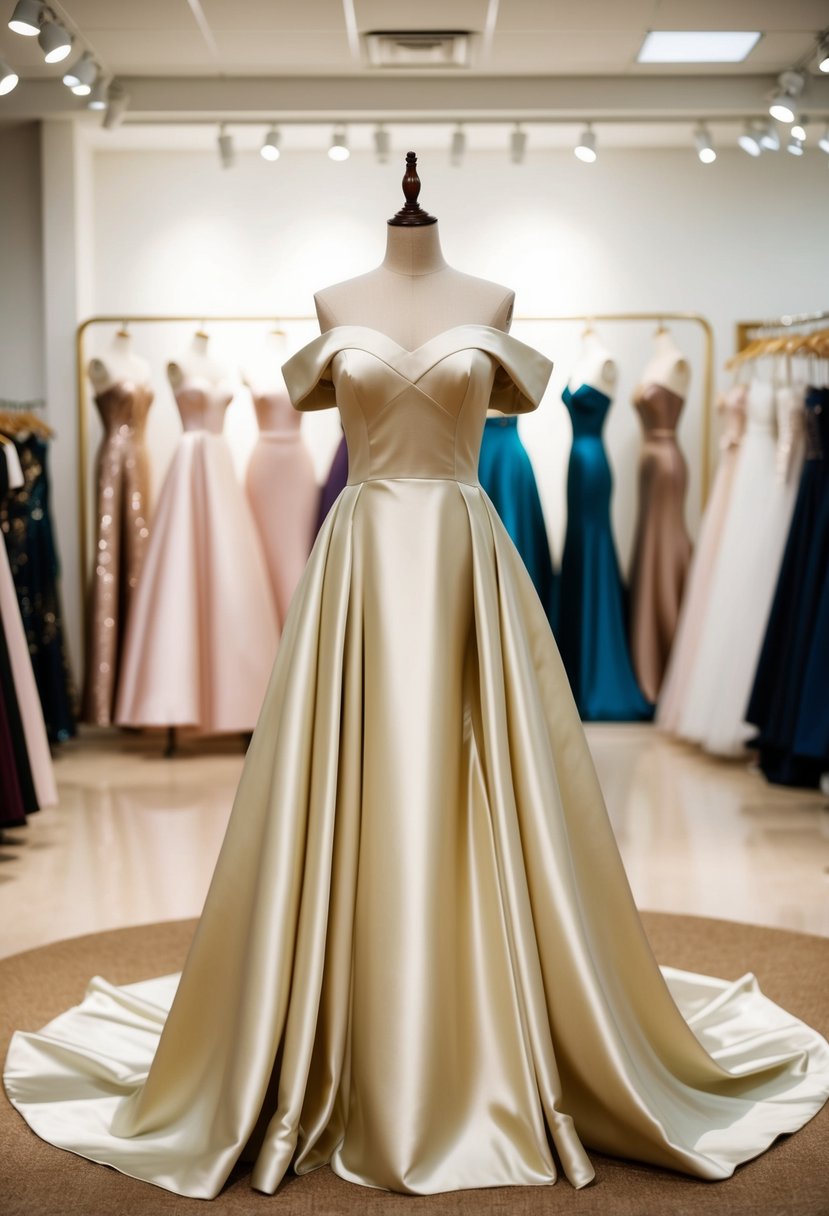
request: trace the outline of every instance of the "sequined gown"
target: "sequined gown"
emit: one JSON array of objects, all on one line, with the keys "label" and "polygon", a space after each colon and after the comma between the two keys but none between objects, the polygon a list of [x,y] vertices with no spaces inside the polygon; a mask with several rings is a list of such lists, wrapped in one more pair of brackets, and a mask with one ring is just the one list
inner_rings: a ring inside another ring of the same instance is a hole
[{"label": "sequined gown", "polygon": [[222,432],[232,391],[204,380],[183,382],[175,396],[184,429],[159,496],[145,562],[128,620],[115,717],[120,725],[182,727],[204,734],[252,731],[255,725],[279,639],[276,613],[262,549],[248,501],[234,470],[231,452]]},{"label": "sequined gown", "polygon": [[285,388],[270,392],[252,391],[259,429],[259,439],[251,455],[246,477],[246,490],[262,544],[280,624],[285,620],[297,584],[303,571],[315,536],[320,494],[311,457],[300,431],[301,416],[293,409]]},{"label": "sequined gown", "polygon": [[640,389],[633,400],[643,426],[643,441],[639,463],[637,519],[629,581],[631,654],[638,683],[648,701],[657,702],[677,626],[683,593],[691,557],[691,542],[685,525],[684,510],[687,487],[687,465],[676,439],[676,428],[685,400],[663,386],[652,383]]},{"label": "sequined gown", "polygon": [[145,442],[146,419],[154,396],[148,385],[121,382],[96,395],[95,400],[105,430],[96,460],[96,529],[93,572],[89,603],[89,621],[83,713],[84,721],[107,726],[113,718],[126,622],[143,565],[149,536],[150,488],[149,460]]},{"label": "sequined gown", "polygon": [[38,1032],[14,1035],[3,1075],[8,1095],[34,1129],[55,1144],[181,1194],[213,1198],[241,1158],[252,1164],[252,1186],[273,1194],[291,1168],[302,1174],[325,1164],[349,1182],[415,1194],[509,1185],[550,1185],[560,1172],[577,1188],[595,1177],[587,1148],[718,1180],[814,1115],[829,1094],[829,1043],[762,995],[752,975],[733,983],[657,967],[634,906],[583,732],[545,613],[522,562],[476,476],[487,406],[512,414],[536,408],[549,379],[550,362],[517,340],[483,325],[445,330],[411,352],[367,326],[336,327],[295,355],[284,368],[293,401],[303,411],[340,406],[349,447],[350,479],[325,521],[294,599],[202,917],[183,974],[117,988],[96,979],[83,1003]]},{"label": "sequined gown", "polygon": [[70,670],[64,636],[60,586],[59,560],[51,516],[47,442],[33,434],[15,441],[25,482],[23,486],[10,492],[0,507],[0,527],[4,536],[48,736],[51,742],[65,741],[76,733],[77,696]]}]

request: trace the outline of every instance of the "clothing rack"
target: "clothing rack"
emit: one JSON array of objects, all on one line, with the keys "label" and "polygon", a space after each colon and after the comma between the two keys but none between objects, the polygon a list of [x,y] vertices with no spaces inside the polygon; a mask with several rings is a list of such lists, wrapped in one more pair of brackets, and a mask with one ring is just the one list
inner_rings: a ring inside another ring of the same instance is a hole
[{"label": "clothing rack", "polygon": [[829,309],[811,312],[805,312],[797,314],[785,314],[779,317],[765,320],[745,321],[738,322],[736,326],[736,352],[743,350],[753,338],[766,334],[798,328],[809,327],[829,320]]},{"label": "clothing rack", "polygon": [[[81,566],[81,614],[86,627],[86,579],[89,553],[87,500],[89,468],[88,436],[89,430],[89,395],[86,372],[85,335],[92,326],[117,325],[123,328],[144,324],[184,324],[204,326],[229,323],[252,324],[316,323],[317,318],[310,315],[264,314],[248,315],[114,314],[89,317],[78,325],[76,332],[76,361],[78,428],[78,493],[79,551]],[[710,453],[714,390],[714,341],[712,325],[704,315],[693,312],[635,312],[539,315],[516,315],[513,320],[520,323],[624,323],[647,324],[689,323],[702,329],[704,343],[701,495],[703,506],[708,496],[710,480]]]},{"label": "clothing rack", "polygon": [[42,410],[45,406],[45,402],[43,399],[19,400],[0,398],[0,410],[12,412],[22,412]]}]

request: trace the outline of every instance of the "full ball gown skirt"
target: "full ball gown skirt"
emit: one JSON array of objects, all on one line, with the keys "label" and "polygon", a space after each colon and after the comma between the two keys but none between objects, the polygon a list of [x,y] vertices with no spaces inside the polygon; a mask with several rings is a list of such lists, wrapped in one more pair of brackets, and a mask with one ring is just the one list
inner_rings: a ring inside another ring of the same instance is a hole
[{"label": "full ball gown skirt", "polygon": [[720,442],[720,456],[713,484],[703,517],[683,599],[674,641],[660,694],[656,715],[658,725],[668,731],[676,731],[692,674],[714,568],[728,509],[738,453],[746,423],[747,387],[740,384],[734,386],[718,400],[717,407],[724,415],[723,433]]},{"label": "full ball gown skirt", "polygon": [[494,505],[509,535],[522,558],[553,629],[557,627],[557,581],[553,567],[548,536],[540,497],[531,461],[519,435],[516,418],[488,417],[485,424],[478,469],[480,484]]},{"label": "full ball gown skirt", "polygon": [[760,765],[767,778],[776,783],[807,786],[818,786],[822,772],[829,771],[829,532],[829,388],[809,388],[805,403],[805,457],[794,509],[746,716],[758,730],[756,742],[760,752]]},{"label": "full ball gown skirt", "polygon": [[594,1177],[584,1146],[717,1180],[811,1117],[829,1095],[829,1044],[762,996],[752,976],[730,983],[657,968],[634,907],[582,729],[546,617],[521,560],[475,476],[487,405],[511,414],[536,406],[551,372],[546,359],[500,331],[469,324],[443,333],[411,352],[366,326],[336,327],[294,356],[284,369],[297,408],[340,407],[349,444],[351,480],[328,516],[297,590],[200,924],[181,976],[115,988],[95,979],[83,1004],[36,1034],[15,1034],[5,1068],[6,1092],[34,1129],[53,1143],[185,1195],[215,1197],[240,1156],[253,1162],[252,1186],[272,1194],[291,1165],[300,1174],[326,1163],[345,1180],[411,1193],[554,1181],[559,1167],[576,1187]]},{"label": "full ball gown skirt", "polygon": [[258,440],[251,455],[246,474],[246,492],[261,541],[280,626],[286,618],[294,592],[304,569],[315,536],[320,494],[310,453],[300,431],[301,416],[293,409],[286,392],[282,391],[252,393],[260,431]]},{"label": "full ball gown skirt", "polygon": [[659,384],[650,384],[635,394],[634,403],[643,425],[643,442],[639,460],[638,507],[630,575],[630,631],[631,653],[638,684],[649,701],[657,702],[676,631],[691,555],[691,542],[685,524],[684,511],[687,488],[687,465],[676,439],[676,429],[685,400]]},{"label": "full ball gown skirt", "polygon": [[276,613],[261,546],[247,499],[234,470],[230,449],[222,433],[225,412],[232,393],[203,381],[184,384],[175,394],[184,429],[157,502],[149,547],[127,625],[115,718],[120,725],[189,728],[204,735],[254,730],[278,643]]},{"label": "full ball gown skirt", "polygon": [[640,690],[633,669],[626,628],[624,594],[610,518],[612,476],[601,434],[612,399],[590,386],[584,384],[573,393],[566,387],[562,395],[573,425],[573,440],[568,468],[567,493],[567,523],[560,579],[558,644],[580,715],[585,720],[646,720],[653,711]]},{"label": "full ball gown skirt", "polygon": [[149,386],[126,381],[117,383],[94,397],[105,429],[96,460],[96,513],[95,562],[90,593],[89,626],[82,716],[85,721],[101,726],[112,722],[118,685],[126,624],[143,565],[149,538],[150,466],[145,440],[146,419],[154,396]]}]

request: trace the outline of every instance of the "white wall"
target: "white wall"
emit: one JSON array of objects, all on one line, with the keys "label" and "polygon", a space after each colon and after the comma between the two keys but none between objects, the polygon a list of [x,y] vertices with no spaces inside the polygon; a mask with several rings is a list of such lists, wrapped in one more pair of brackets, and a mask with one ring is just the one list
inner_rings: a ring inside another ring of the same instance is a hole
[{"label": "white wall", "polygon": [[[782,154],[755,162],[738,152],[724,153],[713,167],[702,166],[688,150],[626,150],[605,153],[595,166],[582,166],[568,152],[530,155],[523,166],[508,165],[502,153],[472,153],[458,170],[440,153],[421,157],[422,205],[439,216],[445,255],[455,267],[514,286],[519,314],[648,310],[691,310],[705,313],[715,326],[718,363],[732,351],[736,320],[827,306],[829,168],[826,155],[813,151],[800,161]],[[241,155],[235,169],[222,171],[214,154],[152,151],[98,151],[94,153],[91,309],[97,313],[310,313],[314,289],[368,269],[382,258],[386,219],[399,207],[402,163],[380,166],[363,153],[338,166],[319,153],[292,153],[271,166],[253,153]],[[539,478],[556,550],[560,551],[570,430],[559,394],[577,348],[580,326],[516,326],[514,333],[544,348],[558,365],[543,409],[520,423]],[[634,516],[638,421],[628,402],[649,349],[652,326],[605,325],[599,328],[621,361],[621,385],[608,425],[608,443],[616,475],[614,515],[621,556],[627,563]],[[177,420],[162,365],[189,338],[188,326],[135,330],[136,346],[154,362],[157,392],[150,437],[157,450],[157,482],[175,439]],[[695,530],[700,508],[702,343],[694,327],[677,324],[673,333],[690,356],[696,373],[679,435],[692,469],[687,518]],[[215,343],[230,361],[261,339],[263,330],[215,327]],[[334,417],[306,419],[319,467],[323,468],[338,434]],[[241,464],[252,437],[249,401],[240,392],[230,422]],[[90,349],[109,339],[111,328],[91,334]],[[293,335],[297,344],[312,334],[310,327]]]},{"label": "white wall", "polygon": [[36,122],[0,126],[0,173],[3,185],[0,191],[0,371],[0,397],[21,400],[42,399],[45,389],[43,362],[43,293],[41,239],[41,191],[39,126]]}]

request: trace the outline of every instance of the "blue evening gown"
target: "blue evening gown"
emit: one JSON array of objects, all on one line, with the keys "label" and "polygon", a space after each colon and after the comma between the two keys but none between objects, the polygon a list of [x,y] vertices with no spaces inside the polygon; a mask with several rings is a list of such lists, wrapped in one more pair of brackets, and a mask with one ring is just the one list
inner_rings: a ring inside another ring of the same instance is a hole
[{"label": "blue evening gown", "polygon": [[482,487],[493,503],[528,571],[553,629],[557,628],[557,581],[553,567],[542,506],[531,461],[518,433],[517,417],[491,418],[486,419],[479,461],[479,477]]},{"label": "blue evening gown", "polygon": [[573,425],[573,440],[568,469],[567,496],[567,525],[561,572],[558,639],[560,651],[581,717],[585,720],[648,720],[654,709],[640,690],[633,671],[626,626],[623,588],[610,520],[612,477],[601,434],[612,399],[590,386],[584,384],[573,393],[566,387],[562,395]]}]

